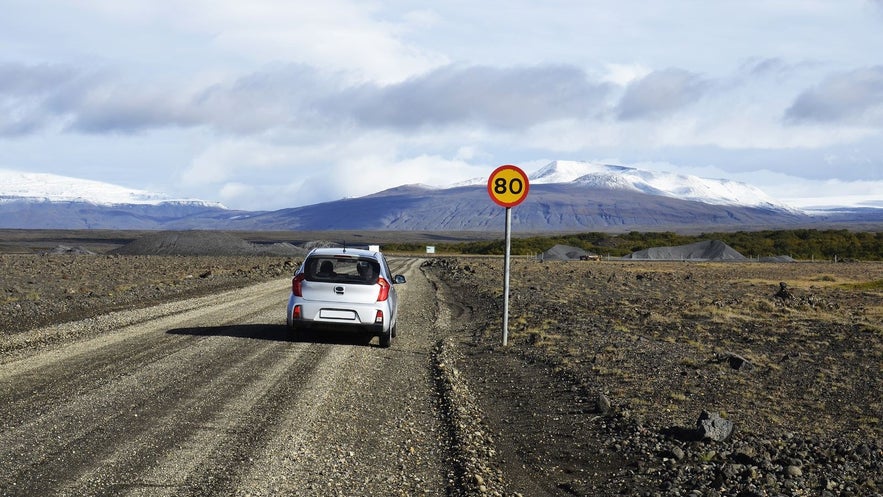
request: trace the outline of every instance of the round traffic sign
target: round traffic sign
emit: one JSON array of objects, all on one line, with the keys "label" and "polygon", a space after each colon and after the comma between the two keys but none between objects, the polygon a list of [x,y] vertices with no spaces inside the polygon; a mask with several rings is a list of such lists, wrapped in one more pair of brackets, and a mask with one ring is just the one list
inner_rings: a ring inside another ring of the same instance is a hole
[{"label": "round traffic sign", "polygon": [[529,189],[529,181],[527,176],[519,167],[512,165],[502,165],[493,171],[488,179],[487,188],[489,194],[492,200],[499,205],[507,208],[515,206],[522,202],[527,196]]}]

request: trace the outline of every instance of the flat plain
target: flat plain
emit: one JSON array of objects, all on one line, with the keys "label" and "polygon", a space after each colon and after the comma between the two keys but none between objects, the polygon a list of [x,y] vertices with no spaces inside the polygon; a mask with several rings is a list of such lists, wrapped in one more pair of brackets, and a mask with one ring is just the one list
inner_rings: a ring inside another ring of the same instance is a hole
[{"label": "flat plain", "polygon": [[[434,356],[424,364],[438,376],[460,384],[474,404],[475,431],[483,461],[462,489],[505,495],[879,495],[883,488],[883,373],[883,262],[755,263],[582,261],[544,262],[519,257],[512,260],[508,345],[502,346],[502,258],[494,257],[392,255],[400,259],[417,259],[446,300],[420,312],[449,313],[451,325],[442,330]],[[86,336],[30,336],[31,328],[283,278],[300,262],[286,257],[211,257],[10,253],[0,255],[0,303],[1,355],[8,357],[76,342]],[[696,428],[703,411],[732,429],[724,440],[710,440]]]},{"label": "flat plain", "polygon": [[[499,259],[459,258],[439,262],[455,290],[472,309],[471,340],[459,347],[488,419],[494,419],[500,443],[510,447],[504,452],[528,454],[510,463],[532,460],[533,479],[548,477],[578,495],[606,494],[613,487],[628,494],[661,492],[684,495],[693,491],[756,495],[877,495],[881,490],[881,467],[883,399],[883,263],[761,263],[580,261],[554,262],[514,259],[512,265],[507,347],[502,346],[502,263]],[[704,439],[696,427],[704,410],[732,423],[732,435],[721,442]],[[611,466],[600,480],[585,468]]]}]

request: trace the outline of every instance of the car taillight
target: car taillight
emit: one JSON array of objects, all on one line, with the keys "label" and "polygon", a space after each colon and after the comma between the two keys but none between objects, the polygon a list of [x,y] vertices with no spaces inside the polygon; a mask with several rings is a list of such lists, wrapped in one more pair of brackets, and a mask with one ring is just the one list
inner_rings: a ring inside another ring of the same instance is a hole
[{"label": "car taillight", "polygon": [[381,285],[377,301],[379,302],[387,300],[389,293],[390,288],[391,284],[382,277],[378,277],[377,284]]},{"label": "car taillight", "polygon": [[376,311],[375,320],[375,324],[382,324],[383,322],[383,312],[382,310],[378,310]]},{"label": "car taillight", "polygon": [[292,280],[292,294],[298,297],[302,297],[302,283],[305,278],[304,273],[297,274]]},{"label": "car taillight", "polygon": [[295,305],[292,314],[292,319],[295,320],[300,320],[302,317],[302,307],[299,305]]}]

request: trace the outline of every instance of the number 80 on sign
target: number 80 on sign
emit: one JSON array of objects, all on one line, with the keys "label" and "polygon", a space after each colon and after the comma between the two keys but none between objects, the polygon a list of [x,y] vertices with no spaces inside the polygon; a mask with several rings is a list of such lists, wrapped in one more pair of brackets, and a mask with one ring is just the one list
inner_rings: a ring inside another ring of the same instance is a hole
[{"label": "number 80 on sign", "polygon": [[503,165],[494,170],[488,179],[487,188],[489,194],[492,200],[500,206],[508,208],[516,206],[526,198],[529,190],[529,181],[526,174],[519,168],[513,165]]}]

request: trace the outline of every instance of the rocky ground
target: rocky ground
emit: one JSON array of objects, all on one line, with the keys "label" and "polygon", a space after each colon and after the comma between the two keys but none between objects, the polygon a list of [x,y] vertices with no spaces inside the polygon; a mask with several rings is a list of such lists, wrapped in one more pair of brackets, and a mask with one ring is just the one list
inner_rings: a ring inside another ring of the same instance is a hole
[{"label": "rocky ground", "polygon": [[116,310],[138,308],[165,301],[210,294],[219,290],[239,287],[292,273],[299,263],[299,259],[284,257],[216,256],[212,257],[136,255],[16,254],[0,254],[0,329],[7,335],[53,323],[76,320]]},{"label": "rocky ground", "polygon": [[[502,347],[502,261],[498,258],[439,257],[428,260],[423,268],[452,298],[444,307],[455,325],[450,336],[440,337],[433,363],[448,416],[461,418],[455,435],[463,448],[462,469],[474,494],[542,495],[880,495],[883,491],[883,374],[883,263],[826,264],[555,262],[513,260],[508,345]],[[0,254],[0,331],[13,335],[32,327],[236,287],[289,274],[300,261],[295,257],[92,255],[65,254]],[[38,347],[44,345],[9,340],[10,347]]]},{"label": "rocky ground", "polygon": [[478,403],[496,447],[496,463],[511,486],[528,495],[878,495],[883,491],[883,397],[883,265],[878,263],[828,264],[560,262],[513,261],[508,346],[502,347],[502,269],[498,259],[434,259],[427,264],[450,284],[474,321],[464,326],[471,337],[447,342],[448,363],[456,364]]}]

